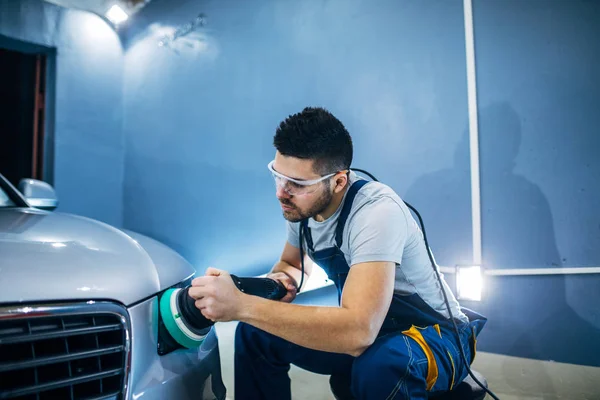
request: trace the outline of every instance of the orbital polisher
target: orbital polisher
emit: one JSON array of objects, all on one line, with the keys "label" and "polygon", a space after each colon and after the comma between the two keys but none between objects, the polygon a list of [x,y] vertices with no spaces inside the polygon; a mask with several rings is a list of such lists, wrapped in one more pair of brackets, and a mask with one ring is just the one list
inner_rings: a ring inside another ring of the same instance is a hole
[{"label": "orbital polisher", "polygon": [[[184,288],[172,288],[164,292],[159,301],[159,310],[160,314],[159,333],[161,339],[159,345],[159,354],[165,354],[179,348],[185,348],[189,349],[199,347],[207,336],[214,322],[204,317],[199,309],[195,308],[195,299],[188,294],[191,285]],[[279,300],[287,294],[285,287],[279,282],[269,278],[241,278],[231,274],[232,280],[238,289],[244,293],[261,297],[272,300]]]}]

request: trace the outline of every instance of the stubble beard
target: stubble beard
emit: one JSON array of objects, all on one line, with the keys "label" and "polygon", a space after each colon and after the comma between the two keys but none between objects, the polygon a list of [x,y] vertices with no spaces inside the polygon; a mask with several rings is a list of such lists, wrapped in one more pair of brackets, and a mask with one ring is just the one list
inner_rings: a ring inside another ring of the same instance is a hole
[{"label": "stubble beard", "polygon": [[295,223],[315,216],[321,213],[328,207],[332,200],[333,194],[327,189],[323,193],[312,206],[308,210],[304,211],[300,210],[292,203],[288,201],[284,200],[280,200],[281,204],[288,206],[294,209],[289,211],[283,210],[283,216],[287,221]]}]

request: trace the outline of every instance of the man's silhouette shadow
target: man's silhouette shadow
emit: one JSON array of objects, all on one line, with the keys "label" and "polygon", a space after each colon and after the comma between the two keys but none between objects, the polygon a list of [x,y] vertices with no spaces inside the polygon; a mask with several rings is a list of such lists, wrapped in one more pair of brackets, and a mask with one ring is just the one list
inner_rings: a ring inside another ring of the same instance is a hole
[{"label": "man's silhouette shadow", "polygon": [[[488,269],[541,268],[563,267],[556,243],[552,213],[547,199],[538,186],[514,171],[521,140],[521,120],[515,110],[508,103],[495,103],[480,110],[479,118],[480,138],[482,245],[483,267]],[[600,366],[600,330],[577,314],[569,305],[566,298],[565,275],[523,276],[487,277],[482,302],[460,302],[466,306],[484,314],[489,320],[480,337],[479,349],[491,352],[529,358]],[[472,251],[469,135],[466,129],[455,152],[454,168],[438,171],[421,177],[407,191],[405,199],[419,210],[425,221],[430,243],[439,265],[450,266],[472,263]]]}]

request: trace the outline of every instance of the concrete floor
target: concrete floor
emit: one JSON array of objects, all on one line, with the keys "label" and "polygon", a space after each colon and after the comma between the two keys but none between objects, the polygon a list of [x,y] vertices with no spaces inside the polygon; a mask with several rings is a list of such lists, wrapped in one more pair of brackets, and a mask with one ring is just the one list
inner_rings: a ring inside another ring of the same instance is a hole
[{"label": "concrete floor", "polygon": [[[589,367],[551,362],[545,362],[534,360],[503,356],[479,352],[474,363],[473,368],[480,372],[488,379],[489,387],[501,400],[600,400],[600,368]],[[290,373],[292,384],[292,395],[294,400],[334,400],[329,390],[328,377],[311,373],[292,366]],[[233,386],[233,342],[236,322],[216,324],[221,356],[223,379],[228,391],[227,399],[234,399]]]}]

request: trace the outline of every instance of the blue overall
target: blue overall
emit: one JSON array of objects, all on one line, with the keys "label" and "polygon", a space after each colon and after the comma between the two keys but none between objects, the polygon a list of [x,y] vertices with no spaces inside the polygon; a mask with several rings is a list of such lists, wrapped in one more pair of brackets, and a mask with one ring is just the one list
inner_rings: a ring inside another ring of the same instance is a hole
[{"label": "blue overall", "polygon": [[[331,375],[330,384],[338,399],[426,399],[431,395],[447,392],[466,377],[467,370],[458,350],[458,343],[451,322],[433,309],[416,294],[411,296],[394,296],[382,327],[375,342],[358,357],[342,354],[318,351],[299,346],[244,323],[238,325],[235,341],[235,399],[291,400],[289,370],[291,364],[318,374]],[[300,244],[305,236],[309,257],[324,270],[337,287],[339,301],[350,268],[341,250],[343,230],[356,194],[368,181],[358,180],[349,189],[336,228],[336,246],[315,252],[307,220],[300,222]],[[485,318],[467,309],[463,309],[471,324],[456,320],[464,353],[471,364],[475,354],[476,337],[485,323]]]}]

